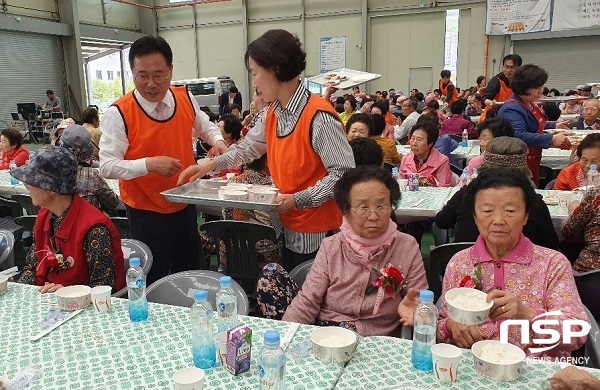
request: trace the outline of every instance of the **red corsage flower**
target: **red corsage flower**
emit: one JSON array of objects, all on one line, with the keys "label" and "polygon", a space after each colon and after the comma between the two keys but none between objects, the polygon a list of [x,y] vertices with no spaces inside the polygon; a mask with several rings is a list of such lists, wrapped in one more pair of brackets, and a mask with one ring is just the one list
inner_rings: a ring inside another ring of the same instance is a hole
[{"label": "red corsage flower", "polygon": [[459,287],[464,287],[477,289],[483,291],[482,280],[482,271],[481,264],[478,264],[474,271],[472,276],[470,275],[465,276],[459,283]]},{"label": "red corsage flower", "polygon": [[364,291],[367,295],[372,293],[377,290],[378,291],[378,295],[373,312],[375,315],[378,311],[379,307],[384,300],[388,298],[394,298],[397,292],[406,288],[407,281],[399,269],[388,263],[388,265],[380,270],[373,268],[370,271],[378,278]]}]

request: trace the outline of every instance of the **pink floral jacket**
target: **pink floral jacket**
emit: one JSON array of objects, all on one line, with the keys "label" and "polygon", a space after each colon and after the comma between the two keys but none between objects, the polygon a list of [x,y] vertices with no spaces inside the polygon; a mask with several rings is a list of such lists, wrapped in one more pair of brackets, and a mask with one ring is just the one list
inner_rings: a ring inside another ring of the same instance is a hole
[{"label": "pink floral jacket", "polygon": [[[479,263],[482,268],[482,279],[483,291],[487,293],[494,289],[505,289],[515,294],[525,305],[541,314],[547,312],[559,310],[564,314],[560,316],[549,316],[544,319],[555,319],[559,321],[558,331],[562,330],[563,320],[568,319],[588,320],[580,299],[571,270],[570,262],[559,252],[532,244],[522,233],[515,248],[504,259],[494,260],[487,252],[484,239],[480,235],[475,245],[456,254],[448,264],[443,281],[442,304],[438,326],[438,339],[442,342],[452,343],[452,338],[445,329],[448,318],[446,303],[443,298],[446,291],[459,286],[460,281],[466,276],[471,276]],[[571,351],[578,349],[585,341],[585,337],[576,337],[568,344],[560,343],[554,348],[541,353],[531,354],[527,345],[521,344],[520,330],[519,326],[510,326],[509,331],[509,342],[522,348],[528,356],[551,358],[571,356]],[[489,318],[480,326],[487,339],[499,339],[500,322],[494,323]],[[544,336],[531,337],[534,332],[530,332],[530,338],[547,338]]]}]

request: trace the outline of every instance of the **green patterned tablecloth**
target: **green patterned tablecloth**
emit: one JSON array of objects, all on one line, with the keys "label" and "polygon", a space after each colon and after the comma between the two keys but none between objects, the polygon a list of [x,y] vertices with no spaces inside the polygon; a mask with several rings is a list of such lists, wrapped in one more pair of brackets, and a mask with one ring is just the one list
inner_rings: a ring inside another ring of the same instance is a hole
[{"label": "green patterned tablecloth", "polygon": [[420,187],[418,191],[401,191],[401,199],[395,212],[395,213],[398,218],[407,217],[418,217],[425,218],[434,217],[443,207],[446,203],[453,189],[452,187]]},{"label": "green patterned tablecloth", "polygon": [[[16,186],[11,184],[10,183],[11,176],[10,175],[9,170],[0,170],[0,194],[7,196],[15,194],[28,194],[28,191],[22,183]],[[118,180],[110,179],[105,179],[110,188],[120,197],[120,193],[118,184]]]},{"label": "green patterned tablecloth", "polygon": [[[193,365],[189,331],[189,309],[159,304],[150,304],[150,319],[143,323],[133,323],[128,319],[127,300],[113,299],[113,311],[109,313],[96,313],[90,307],[36,342],[30,342],[30,337],[38,332],[39,322],[50,306],[56,303],[54,294],[40,294],[36,287],[9,283],[9,292],[0,297],[0,376],[7,375],[12,378],[23,369],[30,367],[39,371],[40,376],[34,384],[33,389],[164,389],[173,388],[171,377],[175,371]],[[262,338],[266,329],[278,329],[282,337],[289,325],[284,322],[243,316],[240,321],[253,328],[253,344],[251,370],[236,377],[226,372],[224,367],[219,366],[207,371],[208,376],[204,386],[208,389],[257,389],[258,385],[256,358],[263,344]],[[288,357],[286,380],[287,389],[329,389],[334,387],[343,370],[342,366],[325,364],[315,359],[311,354],[298,363]],[[291,344],[290,349],[306,338],[314,327],[301,325]]]},{"label": "green patterned tablecloth", "polygon": [[[558,364],[528,364],[521,369],[522,377],[513,382],[496,382],[478,375],[474,368],[472,355],[469,350],[463,353],[458,373],[458,381],[453,383],[441,383],[437,381],[432,373],[425,373],[414,369],[411,363],[411,341],[407,340],[387,337],[369,337],[362,339],[353,359],[349,362],[335,388],[342,390],[352,390],[359,389],[370,390],[406,388],[423,390],[443,388],[452,389],[475,389],[479,390],[518,389],[526,390],[539,389],[545,380],[550,377],[561,368]],[[600,371],[594,369],[593,374],[600,378]]]}]

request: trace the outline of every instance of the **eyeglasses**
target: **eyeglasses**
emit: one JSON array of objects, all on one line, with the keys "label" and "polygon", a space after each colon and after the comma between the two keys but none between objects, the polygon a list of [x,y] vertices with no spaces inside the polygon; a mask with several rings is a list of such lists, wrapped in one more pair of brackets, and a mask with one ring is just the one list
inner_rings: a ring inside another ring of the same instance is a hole
[{"label": "eyeglasses", "polygon": [[389,214],[392,208],[391,206],[377,206],[375,209],[371,209],[367,207],[365,207],[351,208],[351,209],[356,215],[360,217],[364,217],[369,216],[371,212],[375,212],[376,214],[380,216],[387,215]]},{"label": "eyeglasses", "polygon": [[169,76],[152,76],[152,77],[145,75],[136,75],[134,78],[136,82],[140,83],[141,84],[147,84],[152,78],[152,81],[156,84],[161,84],[165,83]]}]

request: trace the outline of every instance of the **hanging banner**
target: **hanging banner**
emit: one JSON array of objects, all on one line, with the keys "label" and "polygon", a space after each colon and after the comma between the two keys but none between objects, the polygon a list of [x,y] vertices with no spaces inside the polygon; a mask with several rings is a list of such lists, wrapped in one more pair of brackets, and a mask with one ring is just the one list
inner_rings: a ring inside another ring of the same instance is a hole
[{"label": "hanging banner", "polygon": [[554,2],[552,27],[552,31],[558,31],[574,29],[592,28],[596,28],[600,27],[600,0],[560,0]]},{"label": "hanging banner", "polygon": [[346,36],[339,37],[324,37],[320,38],[320,69],[321,73],[333,70],[338,68],[342,68],[346,67]]},{"label": "hanging banner", "polygon": [[544,31],[550,30],[551,5],[552,0],[487,0],[486,3],[487,8],[486,35],[496,35],[515,34]]}]

